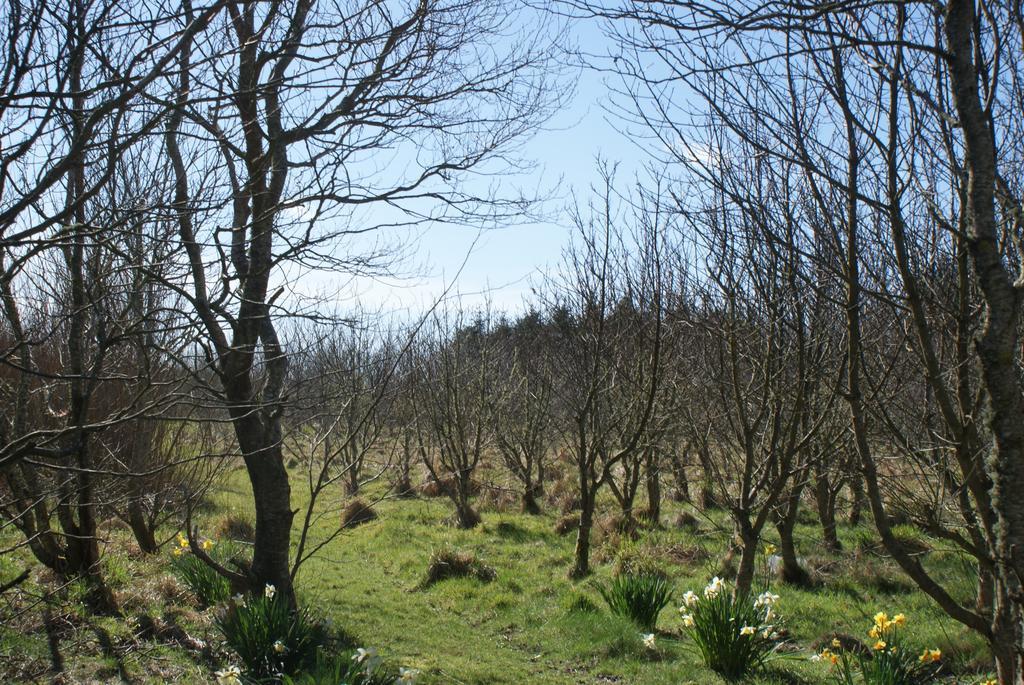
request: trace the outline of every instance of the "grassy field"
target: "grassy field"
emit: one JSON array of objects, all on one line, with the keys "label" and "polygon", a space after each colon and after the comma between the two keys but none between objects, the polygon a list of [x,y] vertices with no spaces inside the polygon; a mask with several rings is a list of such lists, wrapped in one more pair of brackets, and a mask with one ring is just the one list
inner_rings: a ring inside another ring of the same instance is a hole
[{"label": "grassy field", "polygon": [[[421,669],[424,683],[577,683],[710,684],[724,681],[703,667],[682,629],[675,601],[659,618],[655,651],[644,647],[639,629],[607,611],[593,583],[610,579],[617,559],[643,559],[660,565],[670,574],[677,598],[687,589],[700,590],[719,569],[729,532],[723,513],[700,516],[698,530],[670,526],[683,505],[668,505],[662,529],[642,531],[638,540],[626,544],[614,534],[597,536],[594,577],[575,583],[566,577],[575,536],[554,533],[557,510],[537,517],[483,508],[483,525],[466,532],[445,525],[452,512],[447,499],[385,499],[374,506],[380,518],[354,528],[329,544],[303,568],[297,581],[302,602],[328,617],[361,646],[375,646],[390,663]],[[66,602],[37,603],[23,591],[3,609],[9,618],[0,629],[0,674],[5,682],[50,681],[50,675],[40,675],[59,653],[67,674],[61,682],[210,682],[210,672],[229,657],[219,649],[208,616],[169,575],[168,555],[148,559],[135,552],[126,531],[114,527],[109,534],[106,570],[129,620],[93,619],[75,606],[76,586],[65,589]],[[876,611],[907,614],[913,642],[920,647],[939,647],[951,682],[976,683],[982,679],[987,659],[983,642],[945,616],[905,580],[879,549],[867,527],[840,529],[845,552],[835,557],[822,553],[813,520],[809,518],[798,529],[800,552],[814,572],[816,585],[800,589],[771,584],[790,640],[770,671],[751,681],[757,683],[818,683],[827,681],[827,667],[810,659],[822,642],[838,632],[863,638]],[[494,582],[460,578],[420,587],[432,552],[448,548],[471,553],[497,571]],[[242,472],[230,473],[205,515],[204,532],[211,535],[228,516],[248,516],[252,504]],[[973,593],[969,570],[935,541],[926,541],[926,563],[967,597]],[[24,561],[12,555],[0,559],[3,577],[9,577]],[[159,616],[164,631],[146,631],[146,616]],[[26,590],[35,594],[47,576],[38,572]],[[584,595],[598,611],[574,610]],[[167,638],[167,625],[175,627],[173,639]]]}]

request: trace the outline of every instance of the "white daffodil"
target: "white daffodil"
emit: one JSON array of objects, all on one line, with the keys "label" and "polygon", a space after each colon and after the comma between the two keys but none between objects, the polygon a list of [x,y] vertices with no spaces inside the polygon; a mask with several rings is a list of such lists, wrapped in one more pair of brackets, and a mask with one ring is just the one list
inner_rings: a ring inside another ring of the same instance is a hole
[{"label": "white daffodil", "polygon": [[698,595],[691,590],[688,590],[683,596],[684,602],[686,607],[692,607],[698,603],[699,599]]},{"label": "white daffodil", "polygon": [[264,590],[264,595],[267,599],[271,599],[271,600],[275,597],[276,593],[276,589],[274,585],[270,584],[266,584]]},{"label": "white daffodil", "polygon": [[712,598],[718,595],[723,589],[725,585],[725,581],[716,576],[712,580],[706,587],[704,591],[705,597]]},{"label": "white daffodil", "polygon": [[414,685],[419,674],[419,671],[415,669],[401,667],[399,670],[399,675],[395,682],[395,685]]},{"label": "white daffodil", "polygon": [[756,631],[755,627],[751,626],[743,626],[740,630],[740,636],[750,636],[754,635]]},{"label": "white daffodil", "polygon": [[682,614],[682,621],[683,625],[687,628],[691,628],[695,626],[695,620],[691,614]]},{"label": "white daffodil", "polygon": [[771,631],[770,627],[767,627],[761,632],[762,638],[766,639],[766,640],[771,638]]},{"label": "white daffodil", "polygon": [[771,606],[779,600],[779,596],[768,591],[766,591],[759,595],[755,602],[755,607]]},{"label": "white daffodil", "polygon": [[218,685],[241,685],[241,678],[240,680],[241,671],[237,666],[231,665],[223,670],[217,671],[214,673]]},{"label": "white daffodil", "polygon": [[278,654],[282,654],[287,650],[285,645],[282,641],[278,640],[273,643],[272,647],[274,652]]},{"label": "white daffodil", "polygon": [[642,636],[644,646],[649,649],[655,649],[656,645],[656,641],[655,634],[649,633]]},{"label": "white daffodil", "polygon": [[245,596],[240,593],[235,595],[231,598],[233,603],[237,606],[242,607],[245,603]]},{"label": "white daffodil", "polygon": [[351,659],[358,663],[362,663],[367,660],[376,656],[377,656],[377,650],[373,646],[368,648],[357,648]]}]

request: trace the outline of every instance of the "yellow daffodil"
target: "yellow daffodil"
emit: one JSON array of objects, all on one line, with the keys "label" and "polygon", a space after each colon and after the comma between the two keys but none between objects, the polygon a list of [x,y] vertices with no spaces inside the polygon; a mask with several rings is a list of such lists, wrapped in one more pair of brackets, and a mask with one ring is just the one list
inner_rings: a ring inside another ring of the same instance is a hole
[{"label": "yellow daffodil", "polygon": [[877,640],[873,646],[873,650],[880,651],[886,647],[887,643],[882,640]]},{"label": "yellow daffodil", "polygon": [[941,650],[935,649],[933,650],[929,649],[925,649],[919,658],[922,663],[938,662],[937,661],[941,660]]},{"label": "yellow daffodil", "polygon": [[891,622],[893,626],[900,627],[904,627],[907,621],[906,617],[903,613],[899,613],[894,616]]},{"label": "yellow daffodil", "polygon": [[755,627],[751,626],[743,626],[740,630],[740,636],[750,636],[754,635],[756,631]]},{"label": "yellow daffodil", "polygon": [[213,548],[215,544],[213,540],[209,539],[205,539],[201,546],[204,551],[209,551]]}]

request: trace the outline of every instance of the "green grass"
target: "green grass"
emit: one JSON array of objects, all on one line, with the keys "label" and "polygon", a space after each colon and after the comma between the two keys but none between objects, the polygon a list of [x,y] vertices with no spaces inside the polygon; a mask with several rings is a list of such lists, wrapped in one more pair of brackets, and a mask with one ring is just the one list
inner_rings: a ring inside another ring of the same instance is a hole
[{"label": "green grass", "polygon": [[[611,580],[614,551],[594,545],[595,576],[577,583],[566,578],[575,537],[554,534],[555,510],[538,517],[482,510],[483,525],[465,532],[443,524],[452,514],[447,499],[384,500],[374,505],[380,518],[345,532],[304,566],[297,580],[301,600],[326,615],[362,646],[375,646],[390,664],[418,668],[424,683],[642,683],[646,685],[726,682],[702,666],[694,646],[684,637],[675,604],[687,589],[700,590],[716,572],[728,537],[725,515],[717,513],[702,521],[702,533],[666,529],[645,532],[636,544],[657,558],[670,577],[676,601],[660,614],[655,651],[643,647],[640,631],[630,620],[610,614],[593,585]],[[908,638],[919,647],[940,647],[949,663],[961,669],[979,668],[987,661],[983,642],[943,615],[923,594],[909,587],[889,560],[875,556],[868,527],[840,529],[846,552],[834,558],[822,554],[817,528],[809,523],[798,528],[799,553],[817,564],[834,563],[823,584],[805,590],[772,584],[781,598],[778,609],[793,643],[787,655],[750,683],[824,683],[827,666],[809,661],[817,642],[838,631],[860,637],[876,611],[901,612],[909,616]],[[447,580],[419,589],[432,552],[448,547],[469,552],[498,571],[491,583],[465,578]],[[234,471],[217,494],[204,526],[212,530],[217,518],[230,511],[249,513],[252,500],[242,471]],[[932,541],[927,566],[965,598],[973,595],[969,574],[957,557]],[[154,579],[169,574],[165,558],[111,561],[120,591],[139,587],[138,577]],[[44,632],[0,630],[0,660],[16,651],[44,662],[48,655]],[[195,674],[210,673],[181,651],[164,646],[146,654],[159,654],[177,682],[210,682]],[[66,658],[82,671],[111,667],[93,646]],[[207,616],[188,608],[184,622],[204,640],[214,636]],[[141,655],[127,665],[141,682],[160,682]],[[570,610],[574,597],[586,596],[598,611]],[[710,556],[692,562],[686,551],[704,547]],[[296,508],[303,505],[299,477],[292,490]],[[144,606],[157,613],[168,609],[155,598]],[[966,674],[956,682],[975,683],[982,678]],[[671,505],[662,520],[670,521],[675,511]],[[327,524],[313,538],[329,533]],[[337,523],[333,513],[323,520]]]}]

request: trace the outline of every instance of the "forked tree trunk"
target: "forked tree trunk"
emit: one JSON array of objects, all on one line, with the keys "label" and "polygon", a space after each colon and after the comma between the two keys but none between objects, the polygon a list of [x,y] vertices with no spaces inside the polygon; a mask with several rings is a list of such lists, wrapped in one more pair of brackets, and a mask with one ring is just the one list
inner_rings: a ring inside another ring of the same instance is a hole
[{"label": "forked tree trunk", "polygon": [[842,546],[837,534],[837,526],[835,512],[835,495],[833,491],[827,474],[820,468],[816,468],[814,494],[818,517],[822,528],[823,544],[828,551],[834,553],[841,551]]}]

